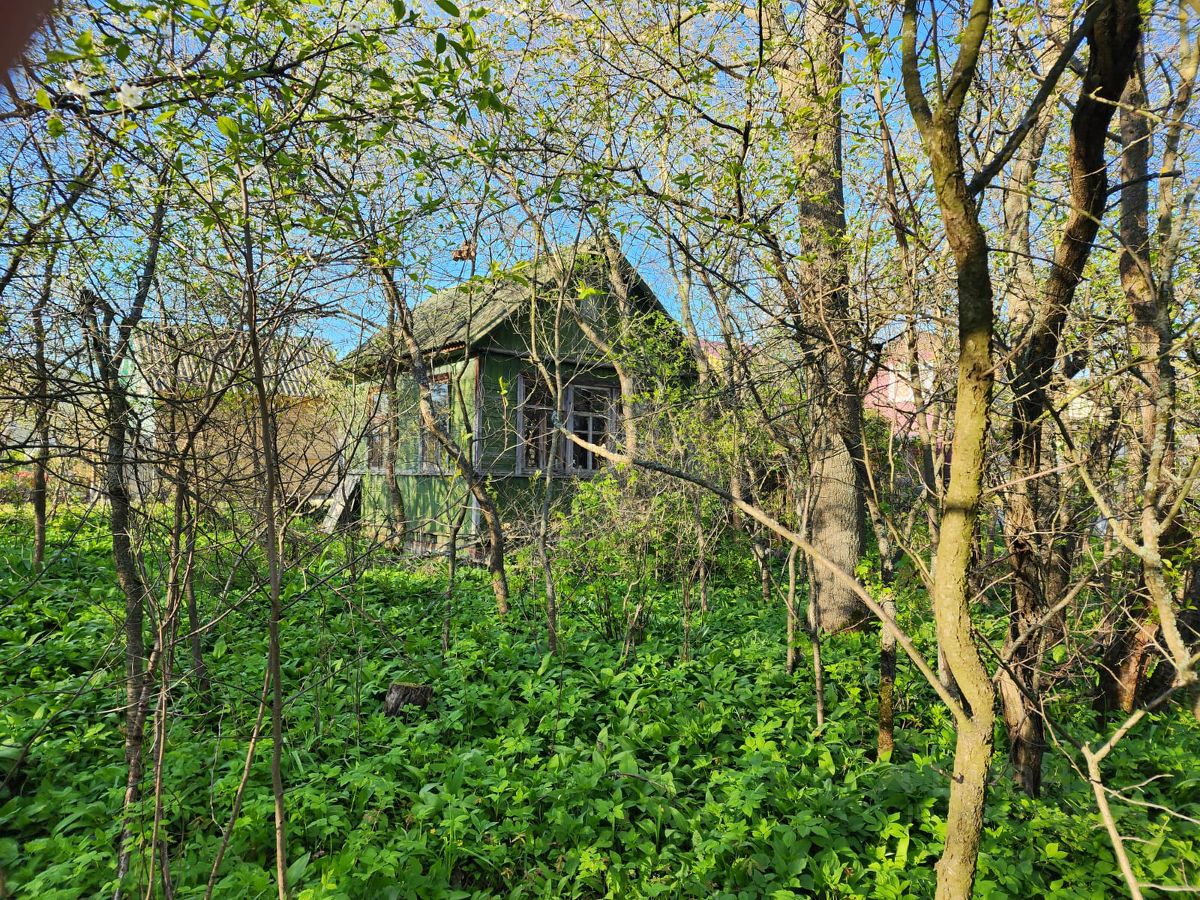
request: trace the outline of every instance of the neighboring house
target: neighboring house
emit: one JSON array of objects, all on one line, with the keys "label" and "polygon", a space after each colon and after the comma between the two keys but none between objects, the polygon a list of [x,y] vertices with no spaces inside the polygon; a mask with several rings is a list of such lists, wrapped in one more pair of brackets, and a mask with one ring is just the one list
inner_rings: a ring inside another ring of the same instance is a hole
[{"label": "neighboring house", "polygon": [[919,332],[916,343],[916,375],[912,374],[913,362],[906,335],[901,335],[891,340],[881,348],[880,363],[871,380],[864,396],[864,409],[882,417],[889,425],[893,436],[908,439],[915,439],[920,436],[922,426],[937,439],[938,433],[937,409],[934,401],[938,395],[937,358],[935,337],[927,332]]},{"label": "neighboring house", "polygon": [[[864,408],[880,416],[889,423],[893,436],[908,439],[920,437],[922,422],[934,442],[940,446],[941,412],[938,401],[945,400],[943,386],[953,386],[955,381],[951,361],[939,352],[936,336],[928,332],[918,332],[916,346],[916,378],[913,374],[912,357],[906,335],[902,334],[885,344],[881,350],[880,363],[871,380],[864,397]],[[1074,422],[1085,422],[1103,417],[1107,412],[1103,404],[1096,399],[1085,378],[1078,377],[1069,391],[1059,390],[1055,398],[1064,419]],[[944,367],[951,363],[950,371]]]},{"label": "neighboring house", "polygon": [[[189,471],[204,501],[216,503],[236,498],[247,503],[261,487],[261,423],[248,346],[243,333],[204,325],[172,326],[149,322],[135,332],[124,373],[133,399],[135,443],[132,483],[145,494],[157,488],[193,429],[200,425],[190,455]],[[280,492],[285,503],[300,507],[324,500],[338,482],[343,438],[348,429],[342,419],[341,386],[331,377],[335,358],[327,343],[313,338],[270,336],[263,339],[264,374],[280,471]]]},{"label": "neighboring house", "polygon": [[[627,261],[621,260],[619,290],[611,288],[607,259],[589,242],[432,295],[413,309],[414,335],[428,366],[435,417],[488,482],[506,528],[519,532],[539,507],[546,487],[556,490],[569,479],[594,475],[607,467],[603,458],[561,437],[552,451],[558,381],[562,384],[562,411],[568,428],[590,443],[612,447],[618,427],[619,383],[610,353],[630,350],[630,329],[658,327],[680,334],[655,295]],[[375,413],[349,477],[340,488],[326,526],[346,520],[345,510],[357,510],[364,524],[382,529],[391,521],[404,528],[410,544],[427,548],[441,545],[460,516],[464,542],[480,536],[480,515],[461,475],[453,470],[438,442],[418,423],[416,390],[404,345],[381,331],[347,361],[350,369],[374,383]],[[400,372],[396,395],[395,492],[387,484],[389,401],[380,384],[388,357]],[[402,506],[393,517],[393,499]]]}]

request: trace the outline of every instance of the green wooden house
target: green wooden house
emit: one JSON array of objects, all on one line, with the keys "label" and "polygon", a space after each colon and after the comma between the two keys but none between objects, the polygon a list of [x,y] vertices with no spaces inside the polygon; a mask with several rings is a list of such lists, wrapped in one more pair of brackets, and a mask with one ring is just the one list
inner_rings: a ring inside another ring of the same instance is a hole
[{"label": "green wooden house", "polygon": [[[642,335],[681,341],[679,330],[654,293],[624,257],[611,262],[598,243],[586,243],[433,294],[413,309],[413,332],[428,364],[435,415],[488,482],[510,537],[520,542],[541,504],[544,489],[561,494],[576,479],[594,476],[606,468],[604,459],[564,439],[551,456],[556,399],[561,394],[567,427],[593,444],[614,446],[621,397],[615,362],[637,356]],[[407,357],[402,344],[381,331],[348,360],[353,370],[375,384],[371,399],[374,412],[327,519],[329,526],[353,518],[372,530],[402,527],[409,544],[428,550],[443,545],[456,522],[462,547],[477,541],[481,533],[479,512],[461,476],[449,463],[437,441],[418,423],[416,383],[404,373],[392,397],[377,384],[387,352],[395,353],[395,366],[403,373]],[[395,452],[396,491],[387,487],[388,454]],[[399,436],[394,449],[388,439],[394,414]]]}]

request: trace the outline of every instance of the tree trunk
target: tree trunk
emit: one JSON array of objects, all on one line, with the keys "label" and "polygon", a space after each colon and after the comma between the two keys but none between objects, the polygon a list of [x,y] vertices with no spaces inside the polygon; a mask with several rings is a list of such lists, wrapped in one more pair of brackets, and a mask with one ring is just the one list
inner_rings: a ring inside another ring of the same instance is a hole
[{"label": "tree trunk", "polygon": [[[788,34],[786,17],[780,0],[771,0],[764,9],[764,27],[773,51],[769,62],[780,92],[788,136],[801,193],[799,201],[800,270],[791,312],[810,371],[811,407],[815,428],[811,466],[815,492],[810,520],[810,539],[815,548],[845,571],[853,575],[863,551],[865,528],[861,456],[862,407],[853,360],[847,352],[856,342],[849,311],[848,276],[843,250],[846,234],[842,164],[842,83],[847,5],[841,0],[816,0],[806,8],[800,38]],[[832,633],[864,625],[868,612],[852,590],[822,566],[809,565],[810,577],[822,629]]]},{"label": "tree trunk", "polygon": [[1142,111],[1148,103],[1140,75],[1130,81],[1120,119],[1123,148],[1120,235],[1121,240],[1120,275],[1131,316],[1130,341],[1138,359],[1139,388],[1138,411],[1140,417],[1133,480],[1140,493],[1141,583],[1144,590],[1133,604],[1123,601],[1118,605],[1118,633],[1105,654],[1106,667],[1101,674],[1101,708],[1133,708],[1157,634],[1183,680],[1195,679],[1187,665],[1190,654],[1178,626],[1173,595],[1165,577],[1162,541],[1165,523],[1159,518],[1164,492],[1173,479],[1175,454],[1176,376],[1174,365],[1174,269],[1178,246],[1174,225],[1173,176],[1166,174],[1177,154],[1180,129],[1196,76],[1197,48],[1192,44],[1168,111],[1159,196],[1157,265],[1155,272],[1149,223],[1149,162],[1154,140],[1150,120]]},{"label": "tree trunk", "polygon": [[429,372],[420,348],[417,344],[413,332],[410,312],[404,303],[394,279],[394,273],[387,265],[377,268],[392,309],[396,312],[396,323],[419,394],[418,406],[422,428],[437,441],[465,481],[480,510],[488,532],[488,566],[499,615],[506,616],[509,610],[509,593],[504,564],[505,542],[498,510],[482,474],[478,472],[471,458],[445,430],[437,420],[432,407]]},{"label": "tree trunk", "polygon": [[[1019,348],[1013,359],[1013,416],[1010,457],[1012,486],[1007,493],[1006,534],[1013,580],[1006,651],[1010,663],[1001,672],[1000,689],[1013,772],[1017,784],[1031,796],[1039,796],[1045,729],[1040,699],[1044,619],[1048,604],[1047,581],[1058,539],[1045,499],[1049,493],[1042,483],[1043,422],[1049,409],[1048,388],[1060,361],[1061,335],[1103,216],[1108,195],[1105,150],[1108,127],[1133,67],[1138,29],[1136,6],[1124,0],[1099,17],[1088,37],[1089,59],[1072,118],[1068,154],[1071,210],[1058,245],[1039,309],[1016,297]],[[1018,638],[1033,629],[1036,633],[1017,644]]]},{"label": "tree trunk", "polygon": [[441,633],[441,644],[443,657],[449,654],[451,645],[451,631],[453,611],[453,598],[457,574],[458,550],[458,539],[468,508],[469,504],[464,501],[452,522],[448,537],[448,564],[447,583],[444,596],[444,606]]},{"label": "tree trunk", "polygon": [[206,704],[211,702],[211,686],[203,653],[202,639],[203,634],[195,588],[195,575],[194,577],[198,510],[194,511],[188,527],[187,542],[188,565],[184,575],[184,587],[188,616],[189,642],[194,680],[199,694]]},{"label": "tree trunk", "polygon": [[959,56],[948,84],[939,86],[937,107],[931,108],[922,86],[917,47],[918,0],[906,0],[902,27],[903,79],[906,99],[921,134],[957,276],[959,352],[950,471],[933,574],[931,599],[939,645],[963,701],[957,716],[957,737],[944,852],[938,864],[937,900],[969,898],[973,891],[985,805],[995,711],[995,692],[974,637],[969,604],[969,577],[982,489],[994,372],[992,349],[994,313],[988,242],[979,221],[979,211],[965,181],[959,122],[991,13],[990,0],[975,0],[961,36]]},{"label": "tree trunk", "polygon": [[50,418],[51,406],[49,372],[46,356],[46,339],[45,316],[51,293],[55,256],[52,252],[46,264],[41,291],[32,311],[32,323],[34,340],[35,394],[36,409],[33,432],[35,447],[31,500],[34,514],[34,542],[33,563],[35,571],[40,571],[44,561],[46,541],[47,515],[47,476],[50,453]]},{"label": "tree trunk", "polygon": [[[558,607],[556,587],[551,562],[549,556],[549,518],[553,478],[548,470],[544,474],[543,495],[540,511],[538,531],[538,555],[544,577],[546,628],[549,652],[554,655],[559,653],[558,627]],[[557,429],[551,432],[548,459],[552,461],[557,458],[559,443],[559,433]],[[563,421],[565,414],[562,408],[563,396],[561,378],[559,378],[557,408],[555,412],[557,422]]]},{"label": "tree trunk", "polygon": [[384,364],[384,394],[386,406],[387,440],[384,457],[385,475],[388,487],[388,525],[390,538],[403,544],[407,530],[406,513],[396,474],[396,458],[400,444],[398,373],[398,357],[395,342],[395,325],[397,312],[393,304],[400,299],[389,292],[388,324],[387,339],[388,343],[387,354]]},{"label": "tree trunk", "polygon": [[787,611],[786,634],[787,645],[786,656],[786,671],[789,676],[794,675],[798,661],[798,648],[797,643],[798,637],[797,588],[797,556],[798,548],[793,545],[789,550],[787,558]]},{"label": "tree trunk", "polygon": [[[895,746],[894,734],[895,679],[897,654],[895,636],[888,628],[881,628],[881,635],[879,707],[877,741],[877,759],[884,760],[890,758]],[[895,602],[889,598],[881,604],[885,612],[894,619],[895,615]]]},{"label": "tree trunk", "polygon": [[[877,745],[877,759],[889,759],[894,749],[894,700],[897,653],[895,635],[884,626],[881,630],[880,657],[880,676]],[[868,470],[866,501],[877,542],[880,564],[879,576],[882,596],[880,605],[889,617],[895,618],[895,603],[893,599],[893,588],[895,577],[892,542],[876,492],[876,486],[872,473]]]},{"label": "tree trunk", "polygon": [[287,900],[287,863],[286,816],[282,768],[283,737],[282,732],[283,698],[280,637],[282,578],[282,542],[277,515],[277,499],[279,491],[279,466],[272,401],[268,391],[259,330],[259,311],[246,176],[242,175],[241,186],[246,292],[244,313],[252,370],[252,382],[257,409],[258,435],[261,442],[262,464],[260,468],[264,533],[263,543],[268,565],[269,592],[268,643],[268,671],[272,687],[271,727],[272,735],[271,777],[274,804],[276,888],[279,900]]}]

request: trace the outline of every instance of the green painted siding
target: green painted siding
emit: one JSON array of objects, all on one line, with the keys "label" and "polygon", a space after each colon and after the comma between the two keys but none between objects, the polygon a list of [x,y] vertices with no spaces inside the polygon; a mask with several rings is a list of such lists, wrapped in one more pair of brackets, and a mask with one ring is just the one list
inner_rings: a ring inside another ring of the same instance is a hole
[{"label": "green painted siding", "polygon": [[[533,359],[561,359],[564,383],[618,387],[614,370],[598,358],[597,350],[567,311],[555,318],[549,296],[543,296],[536,319],[528,307],[497,327],[476,347],[472,359],[451,359],[433,371],[434,377],[449,376],[451,405],[450,428],[461,448],[471,449],[477,468],[488,477],[490,490],[497,503],[503,524],[516,538],[531,534],[530,524],[538,517],[547,480],[539,475],[529,476],[520,471],[520,375],[537,371]],[[420,454],[421,436],[416,412],[416,385],[408,381],[401,404],[401,436],[397,461],[397,481],[411,538],[434,542],[449,532],[450,524],[468,495],[463,480],[452,473],[432,470]],[[386,525],[389,501],[384,475],[375,471],[364,478],[362,511],[365,522]],[[590,319],[601,333],[611,334],[617,311],[607,295],[599,292],[586,300],[595,305]],[[461,535],[465,542],[475,537],[478,514],[471,508],[465,518]],[[575,478],[557,474],[548,481],[555,494],[569,489]]]},{"label": "green painted siding", "polygon": [[480,418],[480,441],[479,468],[493,477],[511,476],[515,474],[520,441],[517,429],[518,415],[518,379],[520,372],[528,366],[528,362],[507,356],[487,355],[482,357],[481,374],[481,392],[483,400]]}]

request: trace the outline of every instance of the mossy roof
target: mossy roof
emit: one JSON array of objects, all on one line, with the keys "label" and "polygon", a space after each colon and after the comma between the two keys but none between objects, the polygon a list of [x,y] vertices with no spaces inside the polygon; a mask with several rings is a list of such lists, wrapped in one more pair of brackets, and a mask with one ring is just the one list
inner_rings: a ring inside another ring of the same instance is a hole
[{"label": "mossy roof", "polygon": [[[434,354],[476,346],[503,324],[521,313],[529,302],[533,286],[549,291],[555,289],[569,270],[572,280],[595,280],[602,283],[608,281],[600,241],[587,241],[476,279],[434,293],[412,309],[413,335],[423,353]],[[353,369],[364,373],[376,368],[385,350],[385,330],[381,329],[362,346],[347,357],[346,363]],[[635,302],[646,311],[666,313],[653,292],[628,261],[624,259],[624,267],[632,285]]]}]

